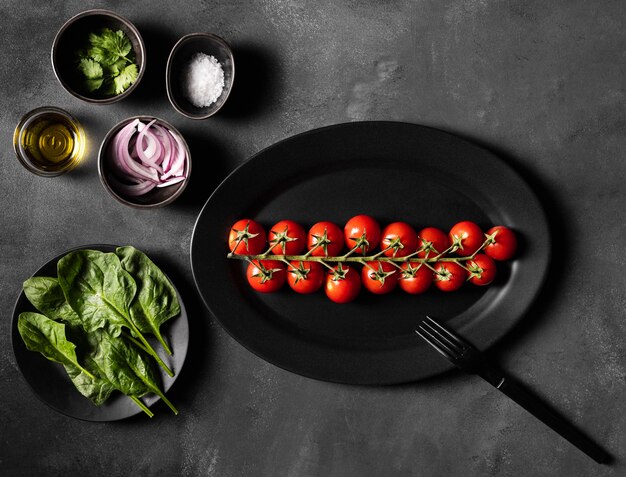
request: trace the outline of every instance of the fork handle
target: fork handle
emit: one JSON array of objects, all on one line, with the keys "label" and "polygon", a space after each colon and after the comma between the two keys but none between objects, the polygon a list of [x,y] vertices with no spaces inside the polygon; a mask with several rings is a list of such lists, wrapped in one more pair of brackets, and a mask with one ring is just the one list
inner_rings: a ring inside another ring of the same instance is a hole
[{"label": "fork handle", "polygon": [[488,381],[499,390],[541,421],[597,462],[603,464],[608,464],[612,459],[610,455],[570,423],[547,404],[538,397],[521,385],[507,377],[501,377],[500,382],[496,383],[489,379]]}]

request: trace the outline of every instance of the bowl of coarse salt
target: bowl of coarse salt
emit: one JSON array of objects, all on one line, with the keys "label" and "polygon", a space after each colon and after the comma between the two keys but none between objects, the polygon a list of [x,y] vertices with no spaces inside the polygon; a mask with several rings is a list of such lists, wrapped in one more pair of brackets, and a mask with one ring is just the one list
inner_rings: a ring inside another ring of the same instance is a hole
[{"label": "bowl of coarse salt", "polygon": [[182,37],[174,46],[169,56],[166,71],[166,84],[169,101],[178,112],[191,119],[205,119],[215,114],[223,105],[226,101],[232,88],[235,72],[234,58],[231,48],[223,39],[216,35],[208,33],[192,33]]}]

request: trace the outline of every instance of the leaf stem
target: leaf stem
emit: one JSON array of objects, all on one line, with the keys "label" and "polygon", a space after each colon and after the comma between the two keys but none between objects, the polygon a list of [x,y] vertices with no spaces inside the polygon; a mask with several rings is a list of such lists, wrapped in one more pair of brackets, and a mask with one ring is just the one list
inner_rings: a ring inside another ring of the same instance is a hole
[{"label": "leaf stem", "polygon": [[130,334],[124,331],[123,332],[123,336],[134,344],[145,352],[149,354],[150,354],[148,350],[141,342],[136,339]]},{"label": "leaf stem", "polygon": [[82,366],[78,365],[77,365],[79,369],[80,369],[82,373],[86,375],[93,380],[95,380],[96,379],[94,375],[84,368]]},{"label": "leaf stem", "polygon": [[157,394],[165,403],[172,411],[175,415],[178,415],[179,411],[177,409],[166,397],[164,393],[159,390],[159,392]]},{"label": "leaf stem", "polygon": [[129,396],[136,404],[137,406],[141,408],[143,412],[147,414],[151,419],[154,415],[140,399],[135,396]]},{"label": "leaf stem", "polygon": [[145,351],[153,357],[157,362],[166,372],[172,378],[174,375],[173,371],[165,364],[156,351],[150,344],[132,321],[129,315],[128,317],[119,311],[115,306],[108,302],[109,301],[104,300],[109,306],[113,311],[123,318],[130,330],[136,335],[138,339],[144,347]]},{"label": "leaf stem", "polygon": [[151,355],[152,355],[157,362],[166,372],[172,378],[174,375],[173,371],[164,363],[158,354],[145,338],[139,331],[135,326],[135,325],[131,323],[134,329],[134,330],[142,344],[146,347],[146,351]]}]

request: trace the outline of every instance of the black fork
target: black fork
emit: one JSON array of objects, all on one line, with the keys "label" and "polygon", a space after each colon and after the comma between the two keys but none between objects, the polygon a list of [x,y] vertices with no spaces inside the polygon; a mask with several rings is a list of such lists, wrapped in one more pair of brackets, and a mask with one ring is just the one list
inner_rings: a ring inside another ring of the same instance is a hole
[{"label": "black fork", "polygon": [[561,416],[553,409],[519,384],[513,381],[508,377],[496,366],[487,361],[484,355],[476,348],[457,334],[448,329],[433,319],[427,316],[418,326],[415,332],[437,351],[463,371],[473,374],[477,374],[547,425],[598,463],[608,464],[611,460],[610,455]]}]

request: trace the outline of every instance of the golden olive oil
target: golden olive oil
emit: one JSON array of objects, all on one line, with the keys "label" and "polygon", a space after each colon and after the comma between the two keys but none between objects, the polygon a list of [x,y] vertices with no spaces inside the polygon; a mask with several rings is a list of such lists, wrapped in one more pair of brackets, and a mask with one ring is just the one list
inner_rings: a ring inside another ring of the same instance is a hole
[{"label": "golden olive oil", "polygon": [[56,108],[40,108],[25,116],[16,129],[14,136],[14,146],[18,157],[28,169],[35,173],[49,176],[58,175],[72,168],[81,161],[85,147],[85,138],[82,128],[77,121],[65,112]]}]

